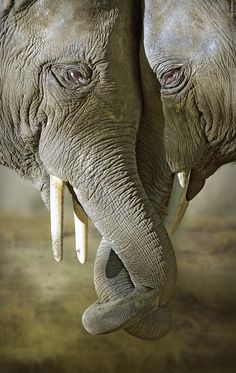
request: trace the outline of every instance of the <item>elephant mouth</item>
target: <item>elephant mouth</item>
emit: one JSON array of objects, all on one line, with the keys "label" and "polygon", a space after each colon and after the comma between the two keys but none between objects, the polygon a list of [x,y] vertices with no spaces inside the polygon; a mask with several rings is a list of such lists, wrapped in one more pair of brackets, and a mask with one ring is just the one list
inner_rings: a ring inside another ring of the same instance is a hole
[{"label": "elephant mouth", "polygon": [[205,184],[205,180],[206,180],[200,173],[196,172],[197,171],[193,169],[191,173],[191,175],[188,188],[186,195],[186,197],[187,201],[191,201],[203,188]]},{"label": "elephant mouth", "polygon": [[179,183],[184,191],[185,191],[185,200],[188,205],[188,202],[195,198],[203,188],[206,180],[213,172],[208,174],[207,176],[206,171],[202,171],[196,168],[192,168],[192,169],[184,171],[180,171],[178,170],[175,174],[178,178],[179,179]]},{"label": "elephant mouth", "polygon": [[235,154],[227,155],[228,154],[223,155],[219,149],[208,148],[196,164],[194,164],[191,170],[191,174],[187,191],[186,196],[187,201],[189,201],[196,197],[198,193],[202,190],[205,184],[207,178],[214,174],[221,166],[227,163],[235,161]]},{"label": "elephant mouth", "polygon": [[192,169],[191,172],[191,176],[189,182],[188,191],[187,189],[186,197],[187,201],[190,201],[196,197],[203,188],[205,184],[207,178],[214,174],[217,169],[221,166],[222,166],[222,162],[216,163],[210,163],[204,166],[197,167],[197,166]]}]

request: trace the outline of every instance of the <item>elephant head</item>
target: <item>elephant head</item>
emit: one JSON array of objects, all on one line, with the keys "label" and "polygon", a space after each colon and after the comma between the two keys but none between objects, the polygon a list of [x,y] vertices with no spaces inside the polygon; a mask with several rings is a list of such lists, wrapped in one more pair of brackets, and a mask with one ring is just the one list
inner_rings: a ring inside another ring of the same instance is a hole
[{"label": "elephant head", "polygon": [[[144,21],[144,42],[145,52],[150,65],[159,82],[165,122],[163,136],[168,162],[173,173],[191,172],[190,182],[186,199],[191,200],[203,187],[206,179],[219,168],[222,164],[236,160],[236,78],[236,35],[235,2],[228,0],[209,1],[205,0],[182,0],[178,1],[168,0],[145,0]],[[156,100],[160,99],[157,93]]]},{"label": "elephant head", "polygon": [[[127,273],[129,284],[128,291],[123,291],[115,298],[100,302],[85,313],[84,323],[88,330],[91,326],[96,331],[101,322],[106,326],[98,332],[106,332],[120,328],[127,328],[142,317],[153,312],[159,304],[165,307],[175,283],[175,256],[160,217],[150,201],[138,174],[135,149],[137,133],[141,112],[141,100],[137,59],[139,47],[137,9],[140,3],[133,0],[106,0],[32,1],[17,0],[1,2],[0,9],[1,55],[1,74],[0,78],[1,96],[0,106],[1,136],[0,162],[28,178],[41,190],[44,200],[48,203],[49,177],[52,182],[51,204],[62,197],[63,186],[66,182],[75,199],[75,205],[81,204],[86,213],[112,248]],[[61,226],[61,216],[51,220],[55,228],[54,247],[56,259],[60,261],[62,257]],[[59,205],[57,212],[62,213]]]}]

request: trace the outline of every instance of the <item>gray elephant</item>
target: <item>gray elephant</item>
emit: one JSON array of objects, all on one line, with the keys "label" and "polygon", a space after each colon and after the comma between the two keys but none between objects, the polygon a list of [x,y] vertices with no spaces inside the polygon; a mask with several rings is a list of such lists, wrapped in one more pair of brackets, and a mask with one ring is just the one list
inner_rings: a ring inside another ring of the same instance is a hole
[{"label": "gray elephant", "polygon": [[[159,153],[157,143],[162,148],[161,130],[147,131],[152,122],[143,118],[149,125],[140,127],[138,143],[137,134],[141,116],[141,93],[138,69],[140,18],[139,10],[141,3],[134,0],[91,0],[13,1],[3,0],[0,5],[0,19],[1,47],[0,51],[1,73],[0,83],[1,91],[0,163],[14,169],[22,176],[31,180],[41,192],[44,201],[49,207],[49,188],[54,257],[59,262],[62,258],[62,235],[63,191],[66,183],[71,192],[74,202],[76,229],[86,240],[86,213],[104,237],[98,253],[95,271],[95,279],[99,301],[85,312],[83,320],[85,326],[90,332],[103,333],[122,328],[139,337],[156,338],[169,330],[170,320],[166,304],[175,285],[176,271],[175,257],[159,211],[166,209],[173,180],[172,173],[164,159],[155,165]],[[77,237],[77,249],[80,260],[85,261],[86,244]],[[152,132],[159,143],[153,142],[154,152],[145,150]],[[153,334],[149,329],[152,321],[158,331]],[[106,288],[111,279],[113,294]],[[163,180],[156,184],[157,180],[163,173]],[[154,105],[153,117],[158,108]],[[120,286],[115,286],[121,277]],[[146,110],[147,118],[152,115]]]},{"label": "gray elephant", "polygon": [[[173,182],[172,172],[177,173],[187,199],[192,199],[203,187],[206,179],[221,165],[236,159],[235,144],[235,79],[236,75],[235,66],[235,11],[234,2],[224,1],[197,1],[183,0],[178,2],[168,1],[144,0],[144,52],[141,45],[141,68],[143,99],[142,119],[140,125],[137,142],[136,153],[139,174],[146,192],[156,211],[170,231],[173,229],[170,213],[165,216]],[[121,295],[132,294],[133,282],[123,264],[111,249],[111,245],[103,241],[99,249],[95,266],[95,283],[100,303],[94,305],[85,313],[90,321],[84,323],[90,332],[99,333],[106,332],[111,326],[106,325],[100,316],[103,311],[101,302],[116,301]],[[135,324],[133,319],[132,324],[125,330],[137,337],[148,339],[157,339],[166,334],[172,325],[166,301],[161,300],[153,310],[139,318]],[[187,206],[187,200],[182,195],[179,207],[174,199],[174,206],[179,216],[174,225],[176,227]],[[166,157],[170,167],[166,164]]]},{"label": "gray elephant", "polygon": [[[181,0],[177,2],[173,0],[145,0],[144,21],[144,43],[145,53],[152,69],[160,84],[161,98],[165,120],[163,135],[167,159],[171,169],[174,173],[191,172],[189,186],[187,192],[187,199],[190,200],[203,188],[206,178],[213,174],[221,165],[236,160],[236,16],[236,7],[235,0]],[[158,94],[155,100],[159,100]]]}]

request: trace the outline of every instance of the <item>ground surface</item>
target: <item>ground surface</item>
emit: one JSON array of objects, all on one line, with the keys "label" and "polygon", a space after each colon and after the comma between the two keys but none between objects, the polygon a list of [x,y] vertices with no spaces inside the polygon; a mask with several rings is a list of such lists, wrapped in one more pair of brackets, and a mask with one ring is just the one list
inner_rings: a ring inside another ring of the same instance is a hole
[{"label": "ground surface", "polygon": [[64,261],[58,265],[51,257],[49,232],[49,222],[47,217],[36,220],[0,217],[0,373],[7,373],[55,373],[94,373],[143,372],[148,373],[219,372],[230,373],[236,370],[236,222],[209,220],[194,221],[191,225],[180,230],[175,239],[175,245],[178,263],[178,284],[172,301],[173,321],[173,330],[168,336],[157,342],[149,342],[136,339],[123,332],[119,332],[104,336],[92,336],[86,333],[81,324],[81,316],[84,309],[96,299],[92,281],[94,255],[100,239],[94,232],[90,242],[90,254],[88,262],[84,267],[77,263],[73,246],[72,227],[66,227],[65,251]]}]

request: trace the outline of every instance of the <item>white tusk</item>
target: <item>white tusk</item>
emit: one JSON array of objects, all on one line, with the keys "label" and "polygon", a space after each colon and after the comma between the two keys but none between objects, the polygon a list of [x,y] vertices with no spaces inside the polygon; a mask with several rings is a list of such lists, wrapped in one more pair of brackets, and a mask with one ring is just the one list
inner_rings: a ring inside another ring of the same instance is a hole
[{"label": "white tusk", "polygon": [[54,257],[57,262],[61,261],[63,257],[63,226],[64,204],[64,186],[65,184],[63,180],[51,175],[50,178],[50,206],[51,228],[52,245],[53,253]]},{"label": "white tusk", "polygon": [[82,207],[80,205],[74,198],[73,200],[74,217],[75,233],[75,241],[77,257],[80,263],[84,264],[85,263],[87,259],[88,245],[88,218]]},{"label": "white tusk", "polygon": [[186,180],[186,173],[184,172],[180,172],[177,174],[180,186],[184,189],[185,188]]},{"label": "white tusk", "polygon": [[175,175],[173,185],[172,191],[169,202],[166,215],[164,219],[164,224],[166,228],[169,235],[173,235],[180,223],[183,217],[188,206],[188,202],[186,199],[186,195],[188,188],[190,177],[191,171],[187,172],[182,172]]}]

